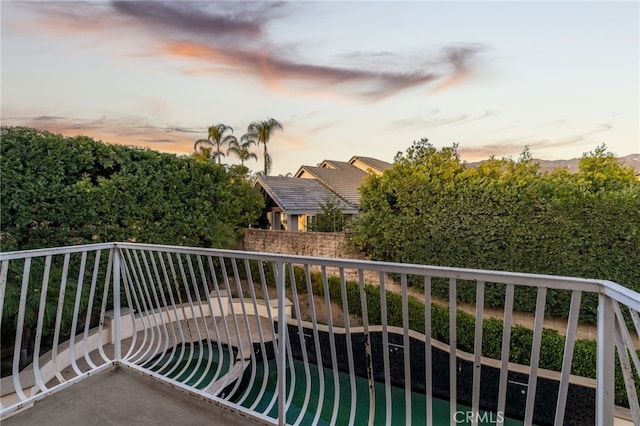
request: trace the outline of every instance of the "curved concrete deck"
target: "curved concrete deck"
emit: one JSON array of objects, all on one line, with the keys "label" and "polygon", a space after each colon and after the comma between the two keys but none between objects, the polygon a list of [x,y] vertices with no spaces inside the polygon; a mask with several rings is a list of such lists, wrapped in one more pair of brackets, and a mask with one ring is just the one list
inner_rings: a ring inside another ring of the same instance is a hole
[{"label": "curved concrete deck", "polygon": [[3,426],[40,425],[55,426],[120,425],[203,425],[254,426],[263,424],[243,415],[185,393],[168,385],[144,376],[125,367],[117,367],[91,377],[39,401],[32,408],[16,414],[2,421]]}]

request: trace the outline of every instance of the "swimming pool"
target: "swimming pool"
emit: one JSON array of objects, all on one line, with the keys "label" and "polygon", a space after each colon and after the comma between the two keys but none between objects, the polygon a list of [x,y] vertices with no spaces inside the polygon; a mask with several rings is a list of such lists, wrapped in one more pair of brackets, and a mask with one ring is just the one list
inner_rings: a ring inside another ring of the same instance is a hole
[{"label": "swimming pool", "polygon": [[[230,370],[231,361],[236,359],[237,350],[224,346],[219,346],[214,342],[203,341],[178,345],[146,362],[144,367],[177,381],[202,390],[221,378]],[[293,370],[287,365],[287,393],[291,388],[292,376],[295,381],[287,412],[287,423],[331,425],[336,392],[332,369],[309,364],[310,384],[308,392],[305,366],[301,360],[293,359]],[[277,404],[274,404],[277,381],[277,367],[275,359],[270,359],[265,367],[263,360],[245,368],[245,381],[249,387],[240,387],[230,401],[277,419]],[[426,412],[426,395],[419,392],[411,392],[411,419],[407,422],[405,410],[405,388],[391,386],[391,424],[425,424]],[[356,409],[352,425],[369,425],[370,401],[369,383],[366,378],[355,376]],[[351,413],[351,389],[350,376],[346,373],[338,372],[339,399],[335,424],[348,424]],[[375,405],[374,425],[386,424],[385,384],[380,382],[374,382]],[[433,425],[451,425],[449,401],[432,397]],[[467,417],[471,411],[470,407],[458,404],[456,408],[456,424],[463,425],[471,424]],[[478,425],[496,425],[497,414],[481,410]],[[521,421],[504,417],[504,425],[510,426],[523,425]],[[320,386],[320,373],[324,377],[324,390]],[[301,414],[308,393],[309,397],[305,412]],[[246,378],[255,374],[253,382]]]},{"label": "swimming pool", "polygon": [[[311,373],[311,393],[305,414],[301,417],[300,424],[309,424],[330,425],[333,412],[335,389],[332,369],[324,368],[319,369],[316,364],[311,364],[309,369]],[[426,395],[416,392],[411,392],[412,411],[410,421],[407,421],[405,413],[405,389],[391,386],[392,401],[391,416],[391,424],[425,424],[426,412]],[[263,379],[264,369],[260,362],[256,367],[256,378],[252,387],[242,403],[247,408],[258,402],[254,410],[261,412],[266,411],[272,401],[277,381],[276,360],[269,360],[267,386],[260,400],[256,401],[259,395],[259,389]],[[307,387],[305,369],[302,361],[294,360],[295,390],[287,414],[287,423],[294,423],[299,418],[304,402]],[[366,378],[356,377],[356,410],[353,425],[369,425],[370,398],[369,384]],[[339,403],[336,424],[348,424],[351,410],[351,389],[349,374],[339,372]],[[375,408],[374,425],[384,425],[386,420],[385,384],[378,382],[374,382],[375,398]],[[449,401],[432,397],[433,417],[433,425],[448,425],[452,423],[450,416]],[[470,425],[466,415],[472,411],[470,407],[458,404],[456,414],[457,425]],[[478,416],[480,425],[496,425],[497,414],[481,411]],[[504,417],[504,425],[512,426],[523,425],[522,421]],[[277,405],[274,404],[267,415],[277,419]],[[324,379],[323,395],[320,395],[319,382],[320,369]],[[287,389],[290,388],[291,373],[289,368],[287,376]]]},{"label": "swimming pool", "polygon": [[182,383],[200,389],[204,389],[227,373],[230,368],[231,360],[235,358],[237,351],[226,346],[219,346],[214,342],[201,341],[201,342],[186,343],[174,347],[170,350],[153,358],[145,363],[143,367]]}]

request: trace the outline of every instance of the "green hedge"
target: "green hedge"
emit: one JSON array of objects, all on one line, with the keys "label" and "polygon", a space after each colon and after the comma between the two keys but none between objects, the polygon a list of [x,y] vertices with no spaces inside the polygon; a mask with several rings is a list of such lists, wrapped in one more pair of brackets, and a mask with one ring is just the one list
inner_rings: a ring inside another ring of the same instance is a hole
[{"label": "green hedge", "polygon": [[[580,160],[580,170],[573,174],[561,170],[543,174],[527,154],[518,161],[492,159],[473,169],[459,160],[455,147],[438,150],[423,139],[397,158],[393,167],[380,176],[370,175],[360,189],[362,213],[353,221],[352,242],[372,259],[407,263],[607,279],[640,292],[640,181],[635,179],[633,169],[621,166],[615,157],[600,147]],[[567,317],[569,304],[566,294],[550,291],[546,315]],[[535,312],[536,289],[518,291],[515,301],[520,310]],[[595,322],[597,304],[593,295],[584,300],[580,321]],[[485,294],[487,306],[502,306],[505,291],[494,286]],[[435,280],[433,294],[447,300],[447,283]],[[461,301],[474,303],[474,293],[461,287],[457,297]]]},{"label": "green hedge", "polygon": [[62,246],[96,242],[129,241],[148,243],[232,248],[236,246],[240,230],[252,223],[260,216],[264,201],[239,168],[220,166],[212,162],[149,150],[102,143],[85,136],[69,137],[23,127],[1,127],[0,159],[1,173],[0,202],[0,241],[2,251]]}]

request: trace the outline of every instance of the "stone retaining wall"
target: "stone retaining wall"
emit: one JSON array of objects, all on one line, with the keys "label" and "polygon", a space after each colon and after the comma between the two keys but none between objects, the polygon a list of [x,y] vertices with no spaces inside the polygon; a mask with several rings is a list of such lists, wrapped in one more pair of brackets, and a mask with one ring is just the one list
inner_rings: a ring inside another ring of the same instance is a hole
[{"label": "stone retaining wall", "polygon": [[363,259],[362,254],[352,249],[348,243],[347,234],[342,232],[338,233],[312,232],[299,232],[276,230],[252,229],[246,229],[241,240],[240,249],[246,251],[251,251],[298,255],[309,256],[344,258],[354,258]]}]

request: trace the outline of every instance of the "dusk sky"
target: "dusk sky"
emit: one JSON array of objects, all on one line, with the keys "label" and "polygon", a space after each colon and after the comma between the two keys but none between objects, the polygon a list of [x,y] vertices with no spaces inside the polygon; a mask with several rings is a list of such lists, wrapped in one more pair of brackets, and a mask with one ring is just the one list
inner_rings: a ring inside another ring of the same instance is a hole
[{"label": "dusk sky", "polygon": [[[640,2],[467,2],[397,1],[248,2],[76,2],[1,2],[1,125],[36,127],[68,135],[87,135],[106,142],[127,144],[182,154],[192,153],[195,140],[206,137],[207,127],[220,122],[231,126],[239,138],[251,121],[275,118],[283,123],[284,132],[275,134],[268,147],[273,159],[273,175],[295,172],[301,165],[315,165],[325,159],[346,161],[353,155],[376,157],[391,162],[395,154],[425,136],[438,148],[457,142],[463,160],[474,161],[494,155],[516,157],[528,144],[535,158],[562,159],[578,157],[602,143],[619,156],[640,152]],[[262,169],[262,156],[247,165],[255,171]]]}]

